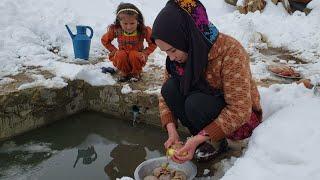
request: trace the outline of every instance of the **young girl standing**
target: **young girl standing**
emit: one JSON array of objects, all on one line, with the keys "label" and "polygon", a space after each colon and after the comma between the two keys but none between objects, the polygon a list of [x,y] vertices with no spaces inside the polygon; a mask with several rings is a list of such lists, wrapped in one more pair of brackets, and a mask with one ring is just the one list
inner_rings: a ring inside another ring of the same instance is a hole
[{"label": "young girl standing", "polygon": [[[140,10],[134,5],[130,3],[121,3],[118,7],[116,13],[116,19],[114,23],[110,25],[107,32],[102,36],[101,41],[105,48],[106,48],[110,51],[109,58],[113,63],[114,66],[117,67],[120,72],[120,81],[124,81],[128,80],[132,78],[139,80],[141,76],[142,69],[145,65],[149,55],[155,50],[156,46],[150,39],[152,30],[151,28],[144,25],[144,19],[142,14]],[[118,49],[111,43],[116,37],[118,44]],[[149,47],[144,47],[143,43],[145,38]]]}]

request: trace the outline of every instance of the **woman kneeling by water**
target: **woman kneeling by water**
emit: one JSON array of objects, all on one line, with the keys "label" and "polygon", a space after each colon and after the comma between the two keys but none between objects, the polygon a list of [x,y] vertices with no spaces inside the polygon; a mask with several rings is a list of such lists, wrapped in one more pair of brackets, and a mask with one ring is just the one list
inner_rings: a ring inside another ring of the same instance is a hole
[{"label": "woman kneeling by water", "polygon": [[168,139],[165,143],[165,149],[180,141],[177,131],[177,119],[179,119],[182,125],[187,127],[193,136],[187,140],[183,147],[171,158],[179,164],[192,159],[194,155],[197,160],[205,160],[212,159],[214,154],[219,151],[219,147],[215,149],[210,145],[214,142],[224,141],[227,138],[234,140],[240,140],[251,136],[253,130],[261,122],[262,116],[259,93],[250,71],[249,57],[246,51],[238,41],[231,37],[222,33],[219,33],[216,27],[208,21],[206,10],[199,0],[170,0],[158,15],[153,25],[153,29],[152,38],[161,50],[167,52],[165,80],[161,90],[161,96],[159,100],[160,115],[162,124],[168,131]]}]

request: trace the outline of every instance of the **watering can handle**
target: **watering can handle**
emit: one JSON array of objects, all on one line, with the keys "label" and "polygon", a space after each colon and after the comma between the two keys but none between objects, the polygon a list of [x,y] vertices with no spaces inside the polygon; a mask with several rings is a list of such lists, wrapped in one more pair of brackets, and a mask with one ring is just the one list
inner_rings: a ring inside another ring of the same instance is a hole
[{"label": "watering can handle", "polygon": [[85,27],[89,29],[91,33],[89,37],[91,39],[93,36],[93,29],[89,26],[87,26]]}]

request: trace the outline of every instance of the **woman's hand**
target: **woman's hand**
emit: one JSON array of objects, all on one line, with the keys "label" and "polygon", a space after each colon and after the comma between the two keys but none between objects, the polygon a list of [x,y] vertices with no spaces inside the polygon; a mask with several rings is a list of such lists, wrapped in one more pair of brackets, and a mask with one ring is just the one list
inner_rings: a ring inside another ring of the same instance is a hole
[{"label": "woman's hand", "polygon": [[164,144],[164,145],[167,150],[170,146],[179,142],[179,136],[174,123],[169,123],[165,126],[167,127],[168,135],[169,136],[167,141]]},{"label": "woman's hand", "polygon": [[197,135],[193,137],[189,139],[188,139],[184,146],[176,152],[174,156],[173,155],[172,160],[176,162],[181,164],[187,161],[192,160],[193,157],[196,149],[198,145],[199,145],[204,142],[209,138],[204,136],[198,135]]}]

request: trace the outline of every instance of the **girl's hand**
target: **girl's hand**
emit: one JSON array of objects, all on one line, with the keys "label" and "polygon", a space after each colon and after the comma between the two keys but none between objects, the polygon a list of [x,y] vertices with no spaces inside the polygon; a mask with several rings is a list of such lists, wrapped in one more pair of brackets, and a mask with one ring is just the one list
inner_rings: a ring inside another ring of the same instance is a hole
[{"label": "girl's hand", "polygon": [[196,149],[198,145],[199,145],[207,140],[207,137],[201,136],[202,135],[197,135],[193,137],[189,139],[188,139],[184,146],[176,152],[174,156],[173,155],[172,160],[176,162],[181,164],[187,161],[192,160],[193,157]]},{"label": "girl's hand", "polygon": [[179,143],[179,136],[174,123],[168,123],[166,127],[167,127],[168,135],[168,139],[164,144],[165,148],[167,149],[172,145],[176,143]]},{"label": "girl's hand", "polygon": [[118,50],[115,50],[109,53],[109,59],[113,57],[117,51]]},{"label": "girl's hand", "polygon": [[146,63],[146,62],[147,58],[146,60],[147,56],[142,52],[140,54],[140,58],[141,62]]}]

